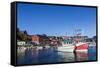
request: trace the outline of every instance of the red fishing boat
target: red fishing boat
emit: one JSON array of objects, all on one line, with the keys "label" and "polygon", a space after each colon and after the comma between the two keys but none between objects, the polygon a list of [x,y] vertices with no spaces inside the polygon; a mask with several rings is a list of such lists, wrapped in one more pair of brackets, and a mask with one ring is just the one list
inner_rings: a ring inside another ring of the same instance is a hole
[{"label": "red fishing boat", "polygon": [[82,33],[81,34],[82,30],[81,29],[77,29],[76,31],[75,42],[75,47],[76,45],[75,51],[78,52],[87,52],[88,50],[89,45],[86,41],[85,39],[89,38],[87,36],[83,36],[81,35]]}]

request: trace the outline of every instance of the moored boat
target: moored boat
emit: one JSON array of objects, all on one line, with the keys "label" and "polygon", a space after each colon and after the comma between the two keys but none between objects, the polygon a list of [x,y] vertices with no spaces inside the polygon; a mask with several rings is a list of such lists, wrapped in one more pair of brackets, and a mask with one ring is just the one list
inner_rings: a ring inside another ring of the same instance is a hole
[{"label": "moored boat", "polygon": [[73,40],[69,38],[65,38],[62,43],[62,46],[58,46],[58,51],[67,52],[74,52],[75,48],[75,45],[73,45]]},{"label": "moored boat", "polygon": [[41,46],[37,46],[36,50],[37,49],[38,50],[42,50],[44,48]]},{"label": "moored boat", "polygon": [[72,44],[74,43],[69,42],[69,40],[64,40],[66,41],[62,42],[62,46],[58,46],[58,51],[67,52],[74,52],[75,48],[76,47]]},{"label": "moored boat", "polygon": [[63,45],[58,47],[58,51],[67,52],[74,52],[75,46],[73,45]]}]

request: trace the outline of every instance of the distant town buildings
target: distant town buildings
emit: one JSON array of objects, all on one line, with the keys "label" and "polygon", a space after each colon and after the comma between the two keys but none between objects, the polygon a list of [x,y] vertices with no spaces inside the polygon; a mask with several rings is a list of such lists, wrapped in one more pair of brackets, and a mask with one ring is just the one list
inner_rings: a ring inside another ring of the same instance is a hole
[{"label": "distant town buildings", "polygon": [[38,35],[39,34],[35,35],[28,35],[26,31],[20,31],[18,28],[17,31],[17,44],[20,45],[26,45],[24,44],[29,45],[29,44],[32,45],[41,45],[39,46],[49,45],[53,46],[54,45],[61,45],[63,41],[63,43],[71,44],[77,42],[90,42],[95,41],[96,43],[96,36],[95,36],[92,38],[88,38],[88,36],[77,35],[75,36],[47,36],[46,34]]}]

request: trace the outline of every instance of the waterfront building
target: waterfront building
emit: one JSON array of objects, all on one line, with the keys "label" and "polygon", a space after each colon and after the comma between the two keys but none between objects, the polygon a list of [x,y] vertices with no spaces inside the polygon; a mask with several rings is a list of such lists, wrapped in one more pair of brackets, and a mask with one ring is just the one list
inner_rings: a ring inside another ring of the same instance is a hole
[{"label": "waterfront building", "polygon": [[26,44],[25,41],[17,41],[17,45],[25,45]]},{"label": "waterfront building", "polygon": [[39,44],[39,38],[40,40],[39,36],[35,35],[32,35],[32,42],[37,43],[35,44]]},{"label": "waterfront building", "polygon": [[32,42],[36,43],[38,45],[43,45],[43,46],[47,44],[49,44],[49,38],[47,36],[39,35],[32,35]]}]

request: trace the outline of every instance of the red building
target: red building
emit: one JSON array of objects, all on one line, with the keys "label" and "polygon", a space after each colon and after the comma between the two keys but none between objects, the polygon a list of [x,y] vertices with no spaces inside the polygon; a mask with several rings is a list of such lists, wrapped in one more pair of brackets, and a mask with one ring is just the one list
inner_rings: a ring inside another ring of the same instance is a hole
[{"label": "red building", "polygon": [[43,45],[49,44],[49,40],[48,37],[47,37],[40,35],[32,35],[32,42],[34,42],[38,44]]},{"label": "red building", "polygon": [[39,36],[35,35],[32,36],[32,41],[39,41]]},{"label": "red building", "polygon": [[34,42],[38,44],[39,44],[39,40],[40,40],[39,36],[35,35],[32,35],[32,42]]}]

